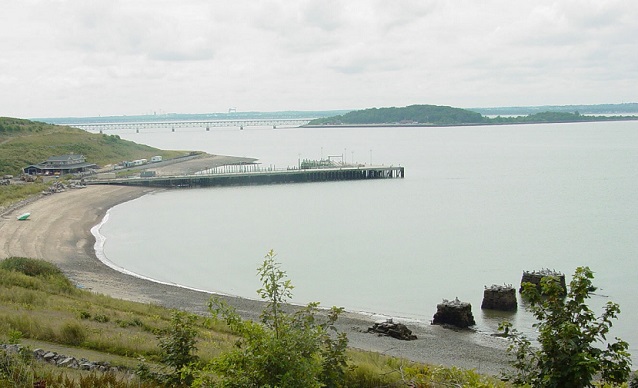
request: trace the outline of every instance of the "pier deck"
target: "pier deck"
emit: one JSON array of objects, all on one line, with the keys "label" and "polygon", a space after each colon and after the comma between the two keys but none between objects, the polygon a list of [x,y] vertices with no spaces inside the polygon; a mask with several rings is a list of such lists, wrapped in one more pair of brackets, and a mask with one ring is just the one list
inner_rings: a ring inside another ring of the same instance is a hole
[{"label": "pier deck", "polygon": [[94,180],[87,181],[86,184],[121,185],[159,187],[196,187],[253,185],[295,183],[333,181],[404,178],[404,167],[384,166],[358,166],[352,167],[299,169],[276,170],[276,171],[253,169],[246,167],[237,171],[218,170],[214,172],[189,175],[123,178]]}]

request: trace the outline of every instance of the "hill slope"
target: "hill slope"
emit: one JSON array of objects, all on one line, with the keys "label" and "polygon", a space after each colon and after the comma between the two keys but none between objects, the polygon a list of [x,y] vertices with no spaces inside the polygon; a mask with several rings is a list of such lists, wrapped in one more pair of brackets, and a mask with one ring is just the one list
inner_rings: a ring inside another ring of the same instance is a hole
[{"label": "hill slope", "polygon": [[149,158],[155,155],[159,155],[168,158],[184,155],[185,151],[166,151],[124,140],[116,135],[92,134],[82,130],[65,126],[60,126],[20,119],[0,117],[0,176],[6,174],[19,175],[23,167],[41,162],[52,156],[70,154],[81,154],[85,156],[87,161],[101,165],[142,158]]},{"label": "hill slope", "polygon": [[386,108],[374,108],[350,112],[343,115],[317,119],[310,122],[309,125],[346,124],[360,125],[371,124],[386,124],[413,123],[437,125],[472,124],[484,123],[487,120],[479,113],[473,112],[468,110],[446,106],[428,105],[412,105],[401,108],[394,107]]}]

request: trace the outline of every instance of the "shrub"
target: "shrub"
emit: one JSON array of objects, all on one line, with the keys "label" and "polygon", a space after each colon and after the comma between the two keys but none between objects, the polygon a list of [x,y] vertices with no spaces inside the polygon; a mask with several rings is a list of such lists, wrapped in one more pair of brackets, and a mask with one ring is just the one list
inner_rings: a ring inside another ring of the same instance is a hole
[{"label": "shrub", "polygon": [[151,381],[172,386],[190,385],[194,381],[193,369],[198,369],[197,364],[199,359],[195,354],[197,349],[196,344],[197,330],[195,327],[196,316],[180,311],[173,311],[171,317],[171,322],[170,327],[163,331],[158,335],[160,351],[160,360],[164,367],[162,371],[157,372],[153,371],[144,363],[140,363],[137,367],[136,374],[144,380]]},{"label": "shrub", "polygon": [[[563,297],[563,290],[556,277],[546,277],[541,282],[541,290],[530,283],[523,283],[523,295],[529,302],[529,307],[538,321],[535,325],[538,331],[539,349],[533,348],[529,340],[515,330],[510,331],[511,346],[510,350],[516,357],[512,364],[516,370],[510,377],[516,384],[528,384],[534,387],[590,387],[596,374],[600,376],[603,382],[619,384],[628,380],[631,362],[627,343],[617,338],[615,343],[607,343],[606,349],[596,346],[598,343],[605,344],[607,335],[620,310],[617,304],[608,301],[600,317],[596,317],[585,302],[596,289],[592,284],[593,272],[587,267],[580,267],[576,270],[566,298]],[[511,327],[511,324],[503,324],[503,328]]]},{"label": "shrub", "polygon": [[87,335],[84,327],[77,323],[71,322],[66,322],[62,327],[60,333],[60,339],[62,343],[75,346],[82,344],[86,338]]},{"label": "shrub", "polygon": [[192,381],[192,376],[183,373],[185,367],[194,364],[198,361],[198,357],[194,354],[197,349],[196,344],[197,331],[194,326],[196,318],[194,315],[178,311],[172,313],[170,328],[159,337],[159,344],[161,351],[161,362],[165,365],[173,369],[174,373],[180,377],[172,379],[184,383],[190,384]]},{"label": "shrub", "polygon": [[110,321],[110,319],[107,315],[103,314],[96,314],[93,318],[94,321],[102,323],[105,323]]},{"label": "shrub", "polygon": [[[53,288],[64,293],[70,293],[76,290],[74,286],[57,266],[44,260],[20,257],[11,257],[0,261],[0,269],[16,272],[35,278],[44,279]],[[32,283],[32,288],[37,288],[36,283]]]},{"label": "shrub", "polygon": [[218,299],[212,299],[209,308],[215,318],[222,317],[231,330],[241,337],[235,349],[222,355],[212,362],[212,371],[218,375],[221,381],[221,386],[234,387],[301,387],[342,386],[348,361],[346,354],[347,339],[344,333],[337,333],[334,325],[342,309],[333,307],[323,324],[317,321],[318,303],[313,303],[293,313],[286,313],[282,307],[292,296],[292,285],[276,261],[274,252],[270,250],[258,271],[263,287],[257,293],[268,303],[261,315],[261,323],[242,320],[233,308]]},{"label": "shrub", "polygon": [[35,259],[20,257],[10,257],[0,262],[0,268],[7,270],[19,272],[32,277],[40,276],[45,277],[51,275],[62,275],[62,271],[54,265],[41,259]]}]

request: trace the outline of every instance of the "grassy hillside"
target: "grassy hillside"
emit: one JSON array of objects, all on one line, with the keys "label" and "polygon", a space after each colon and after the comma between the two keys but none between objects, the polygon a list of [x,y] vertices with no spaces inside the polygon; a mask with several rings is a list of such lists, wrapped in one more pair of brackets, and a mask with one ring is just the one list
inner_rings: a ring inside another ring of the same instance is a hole
[{"label": "grassy hillside", "polygon": [[[153,367],[161,367],[161,350],[158,344],[158,336],[171,326],[172,311],[163,307],[120,300],[76,288],[56,267],[44,261],[21,258],[0,259],[0,343],[21,343],[26,346],[54,351],[77,358],[84,357],[92,361],[109,361],[111,365],[132,368],[139,364],[138,357],[142,357]],[[419,364],[378,354],[353,350],[348,352],[352,367],[348,372],[347,387],[400,387],[411,381],[419,382],[416,386],[456,386],[501,387],[510,386],[471,371]],[[61,375],[66,375],[72,382],[55,386],[91,386],[104,385],[99,383],[79,385],[81,379],[88,379],[89,372],[63,368],[53,369],[47,364],[27,360],[9,359],[0,349],[0,387],[10,386],[33,387],[33,381],[46,380],[49,387]],[[236,338],[224,324],[205,317],[196,317],[195,323],[197,355],[204,364],[236,346]],[[115,376],[119,383],[110,387],[132,387],[145,386],[136,379],[127,379],[127,375]],[[14,378],[16,370],[21,371],[19,385]]]},{"label": "grassy hillside", "polygon": [[81,154],[85,156],[88,162],[104,165],[129,160],[144,158],[149,158],[155,155],[161,155],[166,159],[184,155],[185,151],[166,151],[124,140],[117,135],[93,134],[79,129],[63,126],[59,126],[13,118],[0,118],[0,176],[6,174],[19,175],[24,167],[44,161],[51,156],[69,154]]}]

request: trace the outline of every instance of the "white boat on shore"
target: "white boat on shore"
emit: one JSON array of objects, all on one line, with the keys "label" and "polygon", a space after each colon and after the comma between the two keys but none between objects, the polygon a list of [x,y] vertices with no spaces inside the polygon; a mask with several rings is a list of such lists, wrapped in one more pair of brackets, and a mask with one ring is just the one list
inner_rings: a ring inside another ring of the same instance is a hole
[{"label": "white boat on shore", "polygon": [[22,214],[17,217],[17,220],[23,221],[28,219],[31,214],[27,212]]}]

